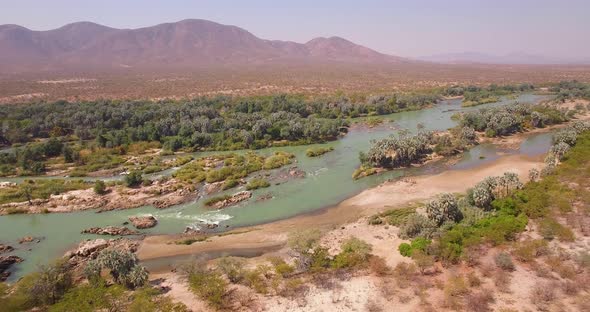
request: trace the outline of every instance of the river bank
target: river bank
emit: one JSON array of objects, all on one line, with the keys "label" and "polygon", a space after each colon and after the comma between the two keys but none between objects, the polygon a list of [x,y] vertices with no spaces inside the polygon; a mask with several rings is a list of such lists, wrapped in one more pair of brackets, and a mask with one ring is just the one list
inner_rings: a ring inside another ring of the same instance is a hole
[{"label": "river bank", "polygon": [[433,175],[426,175],[390,182],[386,182],[374,188],[366,190],[357,195],[342,202],[334,207],[288,219],[261,225],[234,230],[235,234],[231,231],[222,236],[211,237],[204,241],[188,245],[181,245],[174,243],[185,236],[179,235],[158,235],[146,237],[142,242],[138,250],[138,257],[144,261],[158,258],[212,252],[220,252],[237,248],[268,248],[283,245],[286,241],[289,233],[303,229],[316,228],[325,231],[333,230],[343,224],[354,222],[360,218],[388,209],[404,206],[429,199],[439,193],[445,192],[454,193],[466,191],[468,187],[487,177],[508,171],[517,173],[522,180],[526,180],[529,170],[533,168],[539,169],[543,164],[542,156],[533,157],[522,155],[511,155],[475,168],[464,170],[452,170]]}]

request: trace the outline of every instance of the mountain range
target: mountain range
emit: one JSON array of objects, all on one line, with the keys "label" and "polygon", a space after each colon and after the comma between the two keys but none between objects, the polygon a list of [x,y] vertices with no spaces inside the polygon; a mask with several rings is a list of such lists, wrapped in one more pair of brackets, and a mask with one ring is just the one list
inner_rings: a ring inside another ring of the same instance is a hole
[{"label": "mountain range", "polygon": [[34,31],[18,25],[0,25],[0,68],[4,71],[20,72],[24,71],[79,69],[140,68],[170,68],[205,67],[244,64],[249,65],[276,63],[321,63],[330,62],[384,64],[413,62],[404,58],[381,53],[339,37],[318,37],[303,44],[288,41],[270,40],[262,39],[239,27],[220,24],[205,20],[191,19],[177,22],[136,29],[117,29],[89,22],[80,22],[69,24],[57,29],[44,31]]},{"label": "mountain range", "polygon": [[523,64],[532,65],[555,64],[590,64],[590,59],[568,59],[532,54],[521,52],[514,52],[502,55],[497,55],[478,52],[462,52],[458,53],[446,53],[420,57],[417,60],[432,62],[450,64]]}]

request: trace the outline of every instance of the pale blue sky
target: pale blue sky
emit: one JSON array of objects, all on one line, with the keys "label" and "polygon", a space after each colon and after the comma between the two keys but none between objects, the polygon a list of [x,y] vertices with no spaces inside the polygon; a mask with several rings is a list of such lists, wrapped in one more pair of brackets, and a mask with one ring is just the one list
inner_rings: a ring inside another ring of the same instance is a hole
[{"label": "pale blue sky", "polygon": [[98,0],[94,1],[78,0],[0,0],[0,24],[17,24],[36,30],[47,30],[77,21],[91,21],[117,28],[134,28],[190,18],[199,18],[239,26],[262,38],[305,42],[314,37],[337,35],[386,53],[404,56],[418,56],[450,52],[478,51],[494,54],[501,54],[518,51],[557,57],[590,58],[590,0],[412,0],[366,0],[362,1],[330,0],[325,1],[313,0],[284,1],[260,0],[237,1],[221,0]]}]

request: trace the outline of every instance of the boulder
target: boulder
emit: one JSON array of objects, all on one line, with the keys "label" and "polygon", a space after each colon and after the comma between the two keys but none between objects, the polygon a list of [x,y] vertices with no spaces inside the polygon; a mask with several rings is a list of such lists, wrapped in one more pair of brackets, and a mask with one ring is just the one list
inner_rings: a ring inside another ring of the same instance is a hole
[{"label": "boulder", "polygon": [[86,229],[81,232],[83,234],[89,234],[106,235],[110,235],[114,236],[118,235],[122,236],[127,235],[136,235],[141,234],[137,231],[135,231],[130,229],[126,227],[120,227],[108,226],[104,228],[96,227],[94,227]]},{"label": "boulder", "polygon": [[147,216],[129,217],[129,221],[133,224],[135,228],[140,229],[152,228],[152,227],[156,226],[158,221],[157,220],[154,216],[148,215],[150,216]]},{"label": "boulder", "polygon": [[19,244],[31,243],[33,242],[38,243],[40,242],[42,238],[38,238],[30,236],[26,236],[24,237],[23,237],[18,240]]},{"label": "boulder", "polygon": [[194,235],[201,234],[201,231],[198,229],[193,228],[193,227],[188,226],[184,228],[183,234],[188,235]]},{"label": "boulder", "polygon": [[0,244],[0,254],[13,251],[14,249],[13,247],[8,245]]},{"label": "boulder", "polygon": [[20,258],[21,257],[10,255],[12,256],[0,256],[0,281],[5,281],[8,277],[10,274],[10,272],[6,272],[10,267],[16,263],[19,263],[24,261],[24,259]]},{"label": "boulder", "polygon": [[95,239],[97,240],[93,240],[82,242],[74,252],[74,256],[75,255],[83,257],[87,257],[107,247],[108,246],[108,242],[104,239]]}]

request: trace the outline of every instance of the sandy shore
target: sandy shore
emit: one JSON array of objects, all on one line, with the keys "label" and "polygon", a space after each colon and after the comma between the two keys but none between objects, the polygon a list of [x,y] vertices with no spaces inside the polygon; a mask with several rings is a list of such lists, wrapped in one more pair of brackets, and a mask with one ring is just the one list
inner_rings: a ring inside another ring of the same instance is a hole
[{"label": "sandy shore", "polygon": [[426,200],[440,193],[447,192],[456,193],[465,191],[476,183],[488,176],[499,175],[507,171],[515,172],[525,181],[528,176],[528,171],[533,168],[539,168],[543,165],[542,156],[534,157],[523,155],[510,155],[478,167],[464,170],[450,170],[434,175],[418,176],[393,182],[387,182],[379,186],[365,191],[332,207],[312,213],[253,227],[237,229],[233,231],[237,234],[211,237],[207,241],[199,242],[189,245],[178,245],[173,242],[179,239],[181,235],[165,235],[151,236],[144,239],[138,251],[138,255],[141,260],[146,260],[207,252],[218,252],[239,248],[268,248],[283,245],[286,241],[289,233],[298,230],[316,228],[326,231],[332,230],[344,224],[355,222],[362,217],[395,207],[402,207],[412,203]]}]

